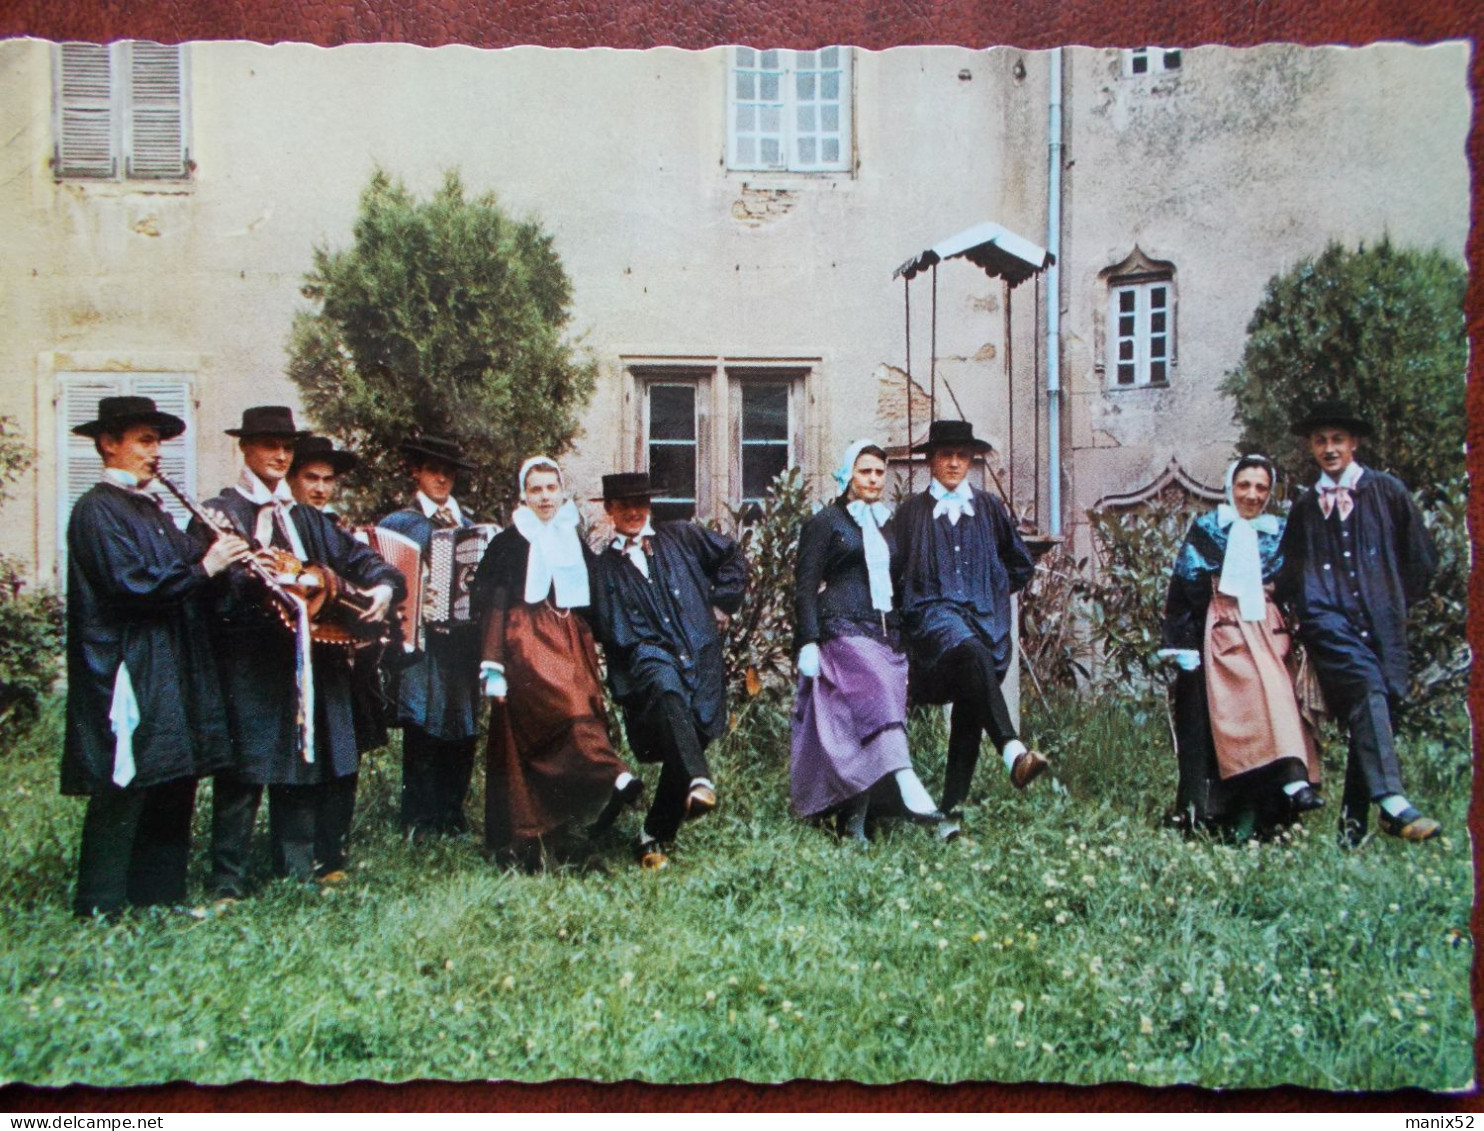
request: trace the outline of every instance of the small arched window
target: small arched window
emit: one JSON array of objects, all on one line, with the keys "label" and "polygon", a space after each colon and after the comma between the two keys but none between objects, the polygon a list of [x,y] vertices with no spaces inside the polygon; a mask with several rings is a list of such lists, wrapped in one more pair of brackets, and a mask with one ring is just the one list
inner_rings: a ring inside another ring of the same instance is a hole
[{"label": "small arched window", "polygon": [[1127,259],[1103,272],[1108,288],[1108,306],[1105,371],[1111,389],[1168,386],[1176,363],[1175,274],[1173,263],[1149,259],[1137,246]]}]

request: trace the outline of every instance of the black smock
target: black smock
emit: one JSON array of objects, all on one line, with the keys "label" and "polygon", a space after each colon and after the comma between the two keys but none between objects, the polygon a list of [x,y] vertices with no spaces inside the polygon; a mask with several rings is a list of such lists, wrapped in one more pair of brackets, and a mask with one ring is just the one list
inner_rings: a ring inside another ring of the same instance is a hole
[{"label": "black smock", "polygon": [[[452,741],[474,738],[478,732],[480,701],[478,674],[480,642],[477,619],[447,631],[426,629],[424,651],[412,662],[398,671],[397,719],[400,726],[415,726],[437,740]],[[381,519],[378,525],[416,541],[426,562],[432,534],[439,527],[416,506],[399,510]],[[461,528],[474,525],[467,515],[462,515]],[[409,616],[421,616],[421,610],[409,610]]]},{"label": "black smock", "polygon": [[928,490],[915,495],[900,507],[890,522],[900,552],[893,560],[903,628],[908,644],[912,693],[916,702],[941,703],[952,699],[952,690],[932,674],[935,664],[951,650],[974,639],[989,648],[998,680],[1004,680],[1013,656],[1011,595],[1022,589],[1033,576],[1034,564],[1002,500],[975,487],[972,491],[973,514],[962,514],[956,526],[945,516],[933,518],[936,501]]},{"label": "black smock", "polygon": [[[847,498],[842,494],[835,502],[820,509],[805,522],[800,533],[795,572],[795,653],[807,643],[821,644],[842,636],[866,636],[898,647],[898,616],[894,609],[884,612],[873,607],[862,528],[847,510]],[[894,561],[897,551],[895,531],[889,522],[881,532]]]},{"label": "black smock", "polygon": [[1404,484],[1393,476],[1366,468],[1352,489],[1353,510],[1342,523],[1337,504],[1327,520],[1319,506],[1319,491],[1313,489],[1294,502],[1280,548],[1285,565],[1279,576],[1278,598],[1290,604],[1299,622],[1299,631],[1332,709],[1362,691],[1379,691],[1394,699],[1405,694],[1408,685],[1407,612],[1410,605],[1425,595],[1438,566],[1437,554],[1419,512]]},{"label": "black smock", "polygon": [[[658,525],[647,546],[650,575],[647,579],[624,553],[610,545],[597,556],[590,571],[598,635],[605,647],[609,681],[616,699],[625,711],[631,743],[649,728],[632,725],[635,714],[641,716],[666,693],[676,693],[688,704],[698,732],[706,741],[720,736],[727,728],[723,647],[712,608],[731,614],[739,610],[746,587],[748,565],[736,540],[689,522],[671,522]],[[641,740],[634,752],[644,761],[660,760],[660,755]]]},{"label": "black smock", "polygon": [[66,795],[113,792],[115,737],[109,717],[118,667],[126,663],[141,717],[132,739],[136,773],[129,788],[140,789],[182,778],[195,779],[232,763],[217,664],[202,603],[210,582],[200,563],[206,546],[180,530],[152,497],[104,482],[86,492],[73,509],[68,528],[67,649],[68,690],[61,787]]},{"label": "black smock", "polygon": [[[357,773],[359,766],[351,659],[348,648],[313,645],[315,762],[305,762],[300,747],[298,724],[299,694],[295,676],[295,636],[268,604],[263,584],[242,565],[233,565],[221,577],[214,634],[223,667],[229,725],[235,751],[234,778],[249,785],[309,785]],[[299,504],[288,512],[310,563],[327,566],[346,581],[362,589],[388,584],[398,596],[406,592],[402,573],[313,507]],[[237,532],[254,545],[258,506],[231,487],[204,505],[226,515]]]}]

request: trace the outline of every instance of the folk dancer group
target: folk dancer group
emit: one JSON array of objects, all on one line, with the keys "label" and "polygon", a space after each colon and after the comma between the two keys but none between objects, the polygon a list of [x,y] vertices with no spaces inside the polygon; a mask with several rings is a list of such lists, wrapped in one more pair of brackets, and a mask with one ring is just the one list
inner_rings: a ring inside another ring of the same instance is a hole
[{"label": "folk dancer group", "polygon": [[[406,578],[329,510],[337,478],[358,458],[297,427],[287,407],[250,407],[233,430],[244,464],[237,483],[206,503],[182,533],[153,489],[161,444],[186,428],[145,397],[107,397],[77,433],[92,438],[104,464],[101,479],[75,506],[68,530],[68,697],[62,791],[87,796],[74,909],[79,916],[183,900],[196,781],[214,775],[209,892],[223,906],[247,895],[251,836],[265,786],[273,873],[300,881],[343,882],[360,755],[386,740],[376,666],[354,648],[320,645],[308,631],[310,563],[359,595],[352,619],[375,626],[409,593]],[[463,833],[482,701],[490,700],[484,840],[495,857],[534,870],[558,829],[584,826],[595,836],[643,799],[644,784],[613,749],[605,710],[597,646],[634,755],[661,768],[634,850],[643,868],[665,868],[682,824],[715,810],[719,795],[706,748],[728,728],[722,639],[747,585],[747,563],[737,541],[691,522],[653,522],[647,473],[605,475],[600,499],[614,533],[597,552],[580,537],[578,509],[557,462],[538,455],[519,469],[520,506],[480,559],[469,589],[479,618],[424,639],[399,659],[392,721],[403,730],[401,824],[408,837]],[[1322,471],[1318,488],[1299,499],[1287,525],[1265,511],[1276,471],[1262,456],[1239,459],[1228,474],[1228,503],[1194,523],[1172,573],[1164,636],[1176,676],[1180,806],[1193,823],[1284,817],[1320,806],[1317,757],[1289,671],[1290,640],[1278,602],[1291,608],[1328,705],[1351,734],[1341,829],[1358,842],[1374,801],[1383,831],[1411,841],[1437,836],[1439,825],[1413,808],[1401,787],[1391,719],[1406,676],[1405,609],[1427,589],[1436,556],[1403,485],[1353,461],[1367,427],[1342,405],[1323,404],[1297,424]],[[1015,788],[1027,788],[1049,764],[1020,740],[1000,686],[1014,654],[1010,597],[1029,582],[1034,564],[1003,501],[967,482],[976,455],[988,447],[967,422],[935,421],[923,445],[932,480],[893,515],[883,500],[887,452],[869,439],[850,445],[836,474],[841,493],[802,527],[794,601],[797,687],[791,738],[792,803],[800,817],[831,820],[849,842],[866,842],[868,816],[899,815],[952,839],[987,735]],[[472,523],[451,492],[468,462],[454,441],[423,435],[401,445],[415,491],[411,503],[380,521],[426,554],[435,532]],[[943,793],[936,804],[912,768],[905,730],[907,702],[952,705]]]}]

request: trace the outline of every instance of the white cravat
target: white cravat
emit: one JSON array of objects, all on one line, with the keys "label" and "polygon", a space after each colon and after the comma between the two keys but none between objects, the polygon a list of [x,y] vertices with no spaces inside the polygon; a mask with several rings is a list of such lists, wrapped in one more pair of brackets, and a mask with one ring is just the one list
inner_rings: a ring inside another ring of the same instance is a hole
[{"label": "white cravat", "polygon": [[650,576],[649,565],[643,547],[644,539],[652,537],[655,532],[651,524],[647,520],[642,530],[631,538],[621,534],[616,535],[610,544],[613,548],[626,555],[647,580]]},{"label": "white cravat", "polygon": [[847,503],[846,510],[862,529],[865,557],[868,573],[873,609],[888,613],[892,607],[892,587],[890,575],[890,553],[880,528],[890,517],[891,509],[882,502],[869,503],[858,499]]},{"label": "white cravat", "polygon": [[933,498],[937,500],[933,513],[933,519],[947,515],[951,526],[955,526],[962,514],[974,515],[975,511],[972,502],[972,490],[966,478],[951,492],[935,479],[930,482],[929,491]]},{"label": "white cravat", "polygon": [[308,557],[297,529],[288,516],[296,504],[285,480],[280,480],[271,492],[260,478],[248,468],[244,468],[235,487],[240,494],[258,507],[254,536],[263,548],[271,545],[275,523],[289,542],[292,553],[302,561]]},{"label": "white cravat", "polygon": [[164,502],[160,495],[149,489],[140,487],[138,479],[134,474],[119,468],[105,467],[101,474],[101,481],[130,493],[147,499],[163,509]]},{"label": "white cravat", "polygon": [[512,517],[512,523],[529,544],[524,596],[525,602],[533,604],[543,601],[555,585],[555,604],[561,608],[584,607],[590,603],[589,579],[577,531],[579,516],[575,503],[568,499],[548,522],[544,522],[527,506],[518,507]]}]

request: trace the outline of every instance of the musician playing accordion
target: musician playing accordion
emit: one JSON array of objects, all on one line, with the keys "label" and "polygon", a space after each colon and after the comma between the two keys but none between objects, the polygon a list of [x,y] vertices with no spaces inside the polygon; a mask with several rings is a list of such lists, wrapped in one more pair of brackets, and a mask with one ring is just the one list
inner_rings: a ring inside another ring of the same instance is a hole
[{"label": "musician playing accordion", "polygon": [[[290,575],[277,574],[292,599],[285,603],[261,578],[238,567],[228,571],[219,587],[214,633],[223,675],[234,762],[230,771],[218,775],[214,792],[210,890],[217,899],[236,899],[246,894],[251,833],[264,786],[268,788],[273,873],[300,881],[340,882],[345,879],[346,848],[360,763],[354,716],[350,648],[313,643],[307,617],[297,606],[312,594]],[[402,575],[313,506],[296,505],[285,481],[296,441],[304,436],[286,406],[259,406],[244,410],[241,426],[226,432],[238,439],[245,466],[238,482],[205,505],[250,542],[271,573],[304,562],[327,568],[341,580],[366,592],[365,622],[383,620],[394,597],[406,590]]]},{"label": "musician playing accordion", "polygon": [[[413,661],[400,672],[396,715],[403,732],[403,772],[400,817],[403,832],[409,836],[460,835],[469,831],[464,808],[472,774],[479,726],[479,635],[477,622],[471,619],[423,627],[422,646]],[[426,570],[435,531],[471,529],[474,524],[452,495],[459,470],[473,470],[454,440],[430,435],[409,439],[400,445],[416,490],[411,504],[384,517],[378,524],[418,543]],[[409,610],[409,615],[417,617],[422,610]],[[436,583],[446,589],[446,578]]]},{"label": "musician playing accordion", "polygon": [[92,438],[104,463],[102,478],[75,505],[68,526],[67,655],[68,693],[61,787],[64,794],[89,796],[79,857],[75,912],[81,916],[119,911],[125,904],[179,903],[185,899],[190,828],[197,778],[230,764],[231,750],[223,716],[222,695],[201,601],[211,579],[248,550],[241,538],[215,536],[206,550],[178,529],[150,488],[161,444],[186,430],[182,419],[159,411],[149,397],[103,397],[96,418],[72,430]]}]

